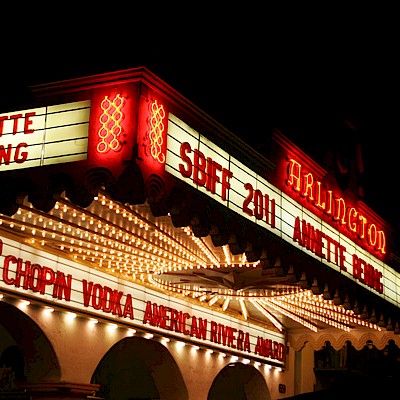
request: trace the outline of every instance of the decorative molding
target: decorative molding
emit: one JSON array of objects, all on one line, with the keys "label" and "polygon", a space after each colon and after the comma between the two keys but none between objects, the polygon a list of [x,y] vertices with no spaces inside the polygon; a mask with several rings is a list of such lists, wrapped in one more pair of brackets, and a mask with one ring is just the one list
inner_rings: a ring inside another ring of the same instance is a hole
[{"label": "decorative molding", "polygon": [[301,351],[307,342],[312,348],[315,351],[321,350],[324,346],[326,342],[329,342],[335,350],[340,350],[348,340],[356,350],[360,350],[371,341],[378,350],[383,350],[390,340],[393,340],[397,346],[400,346],[400,336],[391,331],[382,330],[381,332],[369,330],[369,331],[355,329],[350,332],[344,332],[341,334],[336,330],[325,330],[320,333],[311,332],[306,334],[302,333],[297,334],[293,333],[288,333],[288,342],[290,347],[297,351]]}]

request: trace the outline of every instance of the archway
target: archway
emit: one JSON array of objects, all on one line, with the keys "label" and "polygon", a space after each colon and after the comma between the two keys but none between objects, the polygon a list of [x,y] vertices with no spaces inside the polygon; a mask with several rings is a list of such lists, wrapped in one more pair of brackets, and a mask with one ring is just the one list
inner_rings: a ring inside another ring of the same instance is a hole
[{"label": "archway", "polygon": [[100,362],[93,375],[91,383],[100,384],[99,396],[116,400],[147,400],[160,399],[167,400],[188,400],[188,392],[178,367],[176,363],[166,348],[158,342],[141,338],[130,337],[122,340],[113,346]]},{"label": "archway", "polygon": [[15,377],[16,383],[42,382],[59,380],[61,375],[59,362],[52,346],[44,333],[35,322],[16,307],[8,303],[0,301],[0,367],[11,368]]},{"label": "archway", "polygon": [[209,391],[208,400],[219,400],[223,399],[238,400],[267,400],[271,398],[270,395],[269,390],[263,377],[257,369],[252,366],[239,363],[232,363],[222,369],[215,379]]}]

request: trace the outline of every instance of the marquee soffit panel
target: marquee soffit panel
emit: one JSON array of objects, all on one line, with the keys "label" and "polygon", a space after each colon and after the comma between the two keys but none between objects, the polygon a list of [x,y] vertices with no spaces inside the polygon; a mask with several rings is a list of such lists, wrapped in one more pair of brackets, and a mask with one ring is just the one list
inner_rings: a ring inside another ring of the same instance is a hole
[{"label": "marquee soffit panel", "polygon": [[[170,214],[155,217],[148,202],[141,204],[122,204],[110,196],[106,191],[100,190],[88,207],[82,207],[72,202],[63,191],[50,211],[46,212],[36,208],[28,201],[29,195],[24,198],[15,215],[1,215],[1,226],[2,234],[53,254],[82,263],[87,266],[185,299],[246,320],[274,329],[296,332],[300,328],[305,328],[314,332],[333,327],[347,332],[352,328],[381,330],[376,319],[366,318],[358,311],[341,301],[304,281],[304,274],[313,269],[312,262],[286,248],[288,245],[271,240],[269,244],[274,255],[261,259],[248,260],[245,254],[251,254],[236,241],[240,233],[232,228],[226,234],[226,239],[222,242],[220,233],[196,236],[199,226],[175,226]],[[329,280],[329,271],[325,271],[320,280]],[[220,232],[216,224],[211,229]]]}]

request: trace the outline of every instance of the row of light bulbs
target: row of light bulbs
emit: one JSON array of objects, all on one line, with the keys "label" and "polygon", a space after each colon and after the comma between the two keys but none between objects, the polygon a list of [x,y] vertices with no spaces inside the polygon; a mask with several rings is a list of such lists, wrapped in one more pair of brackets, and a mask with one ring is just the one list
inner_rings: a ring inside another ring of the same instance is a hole
[{"label": "row of light bulbs", "polygon": [[[26,234],[30,235],[29,244],[45,246],[56,250],[69,251],[73,258],[92,263],[97,266],[109,269],[115,273],[120,273],[130,278],[141,273],[149,274],[159,271],[177,271],[199,265],[207,268],[214,265],[219,266],[221,262],[210,250],[203,240],[194,236],[188,228],[182,228],[184,233],[192,239],[194,245],[190,249],[160,226],[150,222],[138,213],[128,207],[115,203],[103,194],[95,198],[91,206],[81,212],[66,199],[58,201],[53,209],[47,215],[33,208],[31,204],[27,203],[21,205],[16,214],[10,217],[2,216],[0,223],[13,230],[18,229]],[[112,222],[103,218],[100,214],[105,214],[107,210],[112,210],[117,221]],[[224,263],[229,263],[228,258]]]},{"label": "row of light bulbs", "polygon": [[[137,333],[140,333],[141,337],[150,340],[156,338],[166,347],[168,347],[169,343],[174,342],[179,349],[187,346],[196,351],[203,350],[208,354],[216,354],[221,358],[225,358],[229,355],[225,352],[194,344],[177,339],[172,339],[168,337],[156,335],[150,332],[142,331],[138,331],[134,328],[123,325],[113,322],[105,322],[102,324],[112,331],[113,331],[119,328],[123,328],[127,330],[127,336],[133,336]],[[262,364],[267,370],[274,369],[278,371],[283,371],[282,367],[276,366],[263,362],[231,354],[229,361],[231,363],[240,362],[244,364],[248,364],[252,363],[255,367],[260,367]],[[90,325],[97,325],[100,321],[98,318],[75,312],[57,309],[57,311],[64,313],[67,320],[71,322],[77,317],[86,318]],[[31,303],[31,300],[22,299],[18,299],[16,306],[25,312]],[[46,314],[50,314],[56,311],[54,307],[47,305],[42,305],[36,302],[35,305],[41,307]],[[9,298],[0,293],[0,301],[5,301],[10,300],[12,304],[15,304],[14,297]]]}]

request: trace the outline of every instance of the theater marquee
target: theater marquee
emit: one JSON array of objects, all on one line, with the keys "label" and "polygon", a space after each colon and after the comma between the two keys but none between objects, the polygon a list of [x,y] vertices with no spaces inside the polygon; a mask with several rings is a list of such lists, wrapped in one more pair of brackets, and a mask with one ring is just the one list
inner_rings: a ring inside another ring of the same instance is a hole
[{"label": "theater marquee", "polygon": [[[300,162],[293,159],[287,160],[287,173],[285,177],[285,184],[295,191],[300,191],[300,187],[308,190],[303,195],[309,195],[325,213],[331,213],[333,222],[328,223],[236,159],[176,117],[170,113],[168,127],[166,171],[190,185],[236,213],[278,236],[324,264],[395,305],[400,306],[399,294],[397,290],[400,274],[392,269],[366,249],[370,248],[377,254],[385,255],[386,251],[385,233],[353,207],[346,207],[343,199],[334,197],[333,193],[329,191],[323,192],[319,182],[308,173],[302,174]],[[351,232],[356,233],[364,246],[358,245],[340,230],[343,225]],[[299,185],[302,178],[307,184]],[[335,204],[338,211],[333,211],[333,202]]]}]

